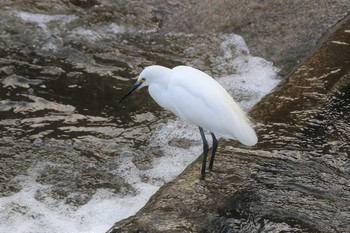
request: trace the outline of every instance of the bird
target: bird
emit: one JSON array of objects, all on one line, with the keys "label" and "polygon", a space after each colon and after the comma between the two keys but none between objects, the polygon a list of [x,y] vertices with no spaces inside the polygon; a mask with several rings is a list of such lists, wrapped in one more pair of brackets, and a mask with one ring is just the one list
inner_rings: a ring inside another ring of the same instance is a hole
[{"label": "bird", "polygon": [[217,135],[227,139],[234,139],[247,146],[252,146],[259,142],[251,120],[234,100],[228,92],[213,78],[204,72],[192,67],[183,65],[170,68],[158,65],[152,65],[144,68],[130,90],[120,98],[119,103],[120,103],[136,90],[147,87],[150,95],[161,107],[172,112],[181,119],[194,124],[198,126],[203,145],[203,153],[200,179],[204,181],[206,174],[206,165],[208,156],[209,148],[208,142],[205,136],[204,130],[210,131],[212,139],[212,150],[208,168],[212,172],[216,152],[218,145]]}]

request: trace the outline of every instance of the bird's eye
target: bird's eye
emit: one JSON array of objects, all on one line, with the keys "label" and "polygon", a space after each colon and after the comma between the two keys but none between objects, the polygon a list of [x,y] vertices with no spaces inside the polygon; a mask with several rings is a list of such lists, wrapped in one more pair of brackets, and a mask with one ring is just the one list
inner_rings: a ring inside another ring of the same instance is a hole
[{"label": "bird's eye", "polygon": [[141,82],[145,82],[147,80],[145,78],[141,78]]}]

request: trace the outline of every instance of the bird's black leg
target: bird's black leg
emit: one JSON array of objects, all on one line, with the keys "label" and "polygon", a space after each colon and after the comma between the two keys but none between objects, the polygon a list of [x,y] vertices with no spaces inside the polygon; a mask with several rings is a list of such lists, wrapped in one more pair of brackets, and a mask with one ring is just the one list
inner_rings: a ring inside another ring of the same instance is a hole
[{"label": "bird's black leg", "polygon": [[209,148],[208,144],[207,140],[206,140],[203,128],[199,127],[200,132],[203,143],[203,153],[202,164],[201,175],[200,179],[205,179],[205,172],[207,159],[208,151],[208,146]]},{"label": "bird's black leg", "polygon": [[215,133],[211,133],[212,139],[213,141],[212,146],[212,150],[211,157],[209,165],[209,170],[212,170],[215,157],[216,151],[218,146],[218,142],[214,134]]}]

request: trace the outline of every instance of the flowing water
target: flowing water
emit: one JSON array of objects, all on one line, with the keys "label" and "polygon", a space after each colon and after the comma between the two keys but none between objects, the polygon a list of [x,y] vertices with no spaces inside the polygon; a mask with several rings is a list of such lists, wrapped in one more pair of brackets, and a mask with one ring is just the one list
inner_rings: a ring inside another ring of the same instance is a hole
[{"label": "flowing water", "polygon": [[158,64],[172,67],[181,64],[194,66],[215,77],[247,111],[279,82],[276,67],[270,62],[250,54],[243,38],[238,35],[214,33],[203,35],[197,35],[171,32],[163,33],[158,30],[157,22],[134,26],[125,18],[119,22],[102,21],[97,22],[80,12],[71,12],[67,14],[56,14],[34,13],[10,7],[4,7],[0,12],[0,110],[0,232],[104,232],[117,221],[136,213],[163,184],[172,180],[201,153],[201,142],[197,128],[180,121],[156,105],[145,89],[135,93],[121,105],[117,105],[117,100],[130,86],[139,72],[147,65]]}]

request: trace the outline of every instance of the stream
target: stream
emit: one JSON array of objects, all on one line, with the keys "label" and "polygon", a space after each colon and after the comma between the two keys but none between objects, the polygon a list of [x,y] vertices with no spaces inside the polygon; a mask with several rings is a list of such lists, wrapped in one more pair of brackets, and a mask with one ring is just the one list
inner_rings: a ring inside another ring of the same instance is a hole
[{"label": "stream", "polygon": [[136,27],[131,25],[105,21],[95,23],[96,18],[83,17],[76,12],[65,14],[51,14],[33,13],[5,6],[0,13],[2,19],[0,49],[0,126],[1,130],[0,157],[0,232],[105,232],[113,223],[136,213],[161,186],[172,180],[201,154],[201,141],[196,127],[180,121],[174,116],[158,107],[145,90],[139,91],[121,105],[117,105],[117,100],[129,87],[143,68],[148,65],[157,64],[172,67],[181,64],[194,66],[215,77],[247,111],[279,82],[278,69],[270,62],[262,58],[251,56],[243,38],[235,34],[214,33],[206,35],[196,35],[184,33],[160,33],[156,22]]}]

